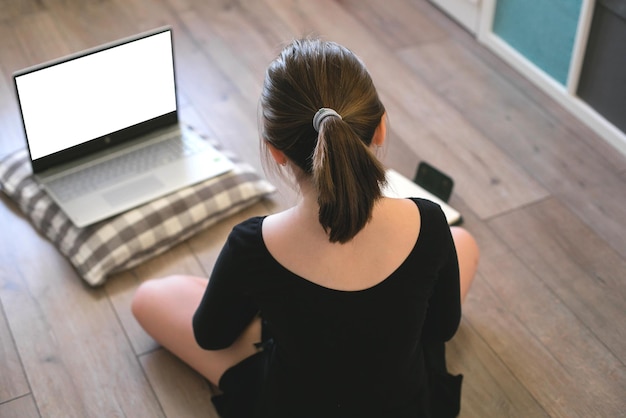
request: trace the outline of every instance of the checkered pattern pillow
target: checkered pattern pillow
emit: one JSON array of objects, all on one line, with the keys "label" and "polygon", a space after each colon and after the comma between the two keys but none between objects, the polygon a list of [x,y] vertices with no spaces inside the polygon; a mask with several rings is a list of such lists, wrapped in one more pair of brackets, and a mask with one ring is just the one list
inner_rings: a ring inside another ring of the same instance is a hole
[{"label": "checkered pattern pillow", "polygon": [[235,169],[226,174],[189,187],[112,218],[84,228],[77,228],[33,178],[26,150],[18,150],[0,160],[0,187],[4,193],[14,200],[36,229],[46,236],[71,263],[79,274],[88,284],[95,286],[103,284],[109,274],[131,268],[150,258],[162,253],[178,243],[189,238],[197,232],[242,209],[253,204],[275,190],[273,186],[259,177],[252,167],[239,161],[232,155],[227,155],[235,164]]}]

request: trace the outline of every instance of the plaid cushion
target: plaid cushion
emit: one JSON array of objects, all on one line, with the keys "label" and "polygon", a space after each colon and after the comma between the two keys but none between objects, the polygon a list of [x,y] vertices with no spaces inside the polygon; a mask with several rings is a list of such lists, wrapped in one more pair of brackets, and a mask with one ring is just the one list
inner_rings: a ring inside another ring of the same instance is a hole
[{"label": "plaid cushion", "polygon": [[239,161],[232,155],[227,155],[235,164],[235,169],[226,174],[183,189],[109,219],[84,228],[76,227],[34,179],[26,149],[11,153],[0,161],[0,186],[5,194],[14,200],[36,229],[46,236],[69,261],[84,280],[92,286],[103,284],[109,274],[131,268],[150,258],[162,253],[178,243],[189,238],[199,231],[253,204],[276,189],[271,184],[259,177],[253,168]]}]

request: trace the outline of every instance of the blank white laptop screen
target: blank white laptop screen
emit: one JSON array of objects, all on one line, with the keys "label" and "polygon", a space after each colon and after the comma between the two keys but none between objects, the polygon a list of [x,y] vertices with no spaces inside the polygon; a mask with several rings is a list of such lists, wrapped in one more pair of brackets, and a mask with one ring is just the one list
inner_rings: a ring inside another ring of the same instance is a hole
[{"label": "blank white laptop screen", "polygon": [[31,156],[34,160],[177,110],[172,51],[172,39],[169,30],[149,37],[21,75],[16,78],[25,129],[28,139]]}]

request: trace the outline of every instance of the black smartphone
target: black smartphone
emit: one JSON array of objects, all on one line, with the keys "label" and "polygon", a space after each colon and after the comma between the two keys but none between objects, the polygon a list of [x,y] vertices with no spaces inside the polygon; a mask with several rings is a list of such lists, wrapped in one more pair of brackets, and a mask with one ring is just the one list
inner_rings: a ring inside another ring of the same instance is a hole
[{"label": "black smartphone", "polygon": [[417,184],[443,201],[448,202],[453,190],[454,183],[451,177],[426,162],[422,161],[419,164],[413,181]]}]

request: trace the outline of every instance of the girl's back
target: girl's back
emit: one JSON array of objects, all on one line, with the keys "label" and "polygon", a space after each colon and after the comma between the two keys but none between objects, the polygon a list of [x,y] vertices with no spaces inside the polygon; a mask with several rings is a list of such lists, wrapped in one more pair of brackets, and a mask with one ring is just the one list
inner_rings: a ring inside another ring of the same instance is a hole
[{"label": "girl's back", "polygon": [[[441,344],[453,335],[461,315],[458,307],[459,289],[456,256],[444,215],[435,204],[425,201],[402,200],[401,205],[407,219],[424,220],[418,240],[414,223],[412,240],[398,221],[391,227],[373,220],[371,234],[383,231],[403,233],[402,241],[408,243],[408,249],[387,244],[394,241],[392,233],[371,245],[355,245],[354,251],[374,250],[375,245],[407,251],[399,256],[390,252],[385,256],[374,255],[365,264],[375,270],[377,261],[386,262],[385,257],[394,259],[382,277],[335,258],[325,244],[314,249],[315,238],[302,236],[298,243],[297,236],[305,230],[272,229],[279,226],[289,228],[288,214],[252,219],[236,227],[215,267],[210,286],[216,287],[215,298],[205,297],[198,311],[198,317],[206,320],[195,324],[198,328],[209,331],[201,343],[212,347],[227,344],[228,330],[240,328],[251,320],[243,313],[260,311],[264,319],[265,349],[258,360],[267,366],[260,403],[261,416],[365,416],[369,413],[397,417],[424,412],[428,391],[422,345],[434,342]],[[279,255],[311,250],[303,262],[287,266],[274,256],[266,245],[268,227],[293,248],[288,248]],[[304,276],[294,269],[308,266],[308,272],[319,276]],[[324,256],[341,265],[338,269],[330,267]],[[327,267],[315,268],[316,260]],[[342,280],[342,272],[349,276],[349,281]],[[432,298],[439,302],[429,309]],[[360,280],[359,274],[364,274],[369,280]],[[332,278],[325,281],[324,270]],[[393,209],[396,202],[388,202]]]}]

